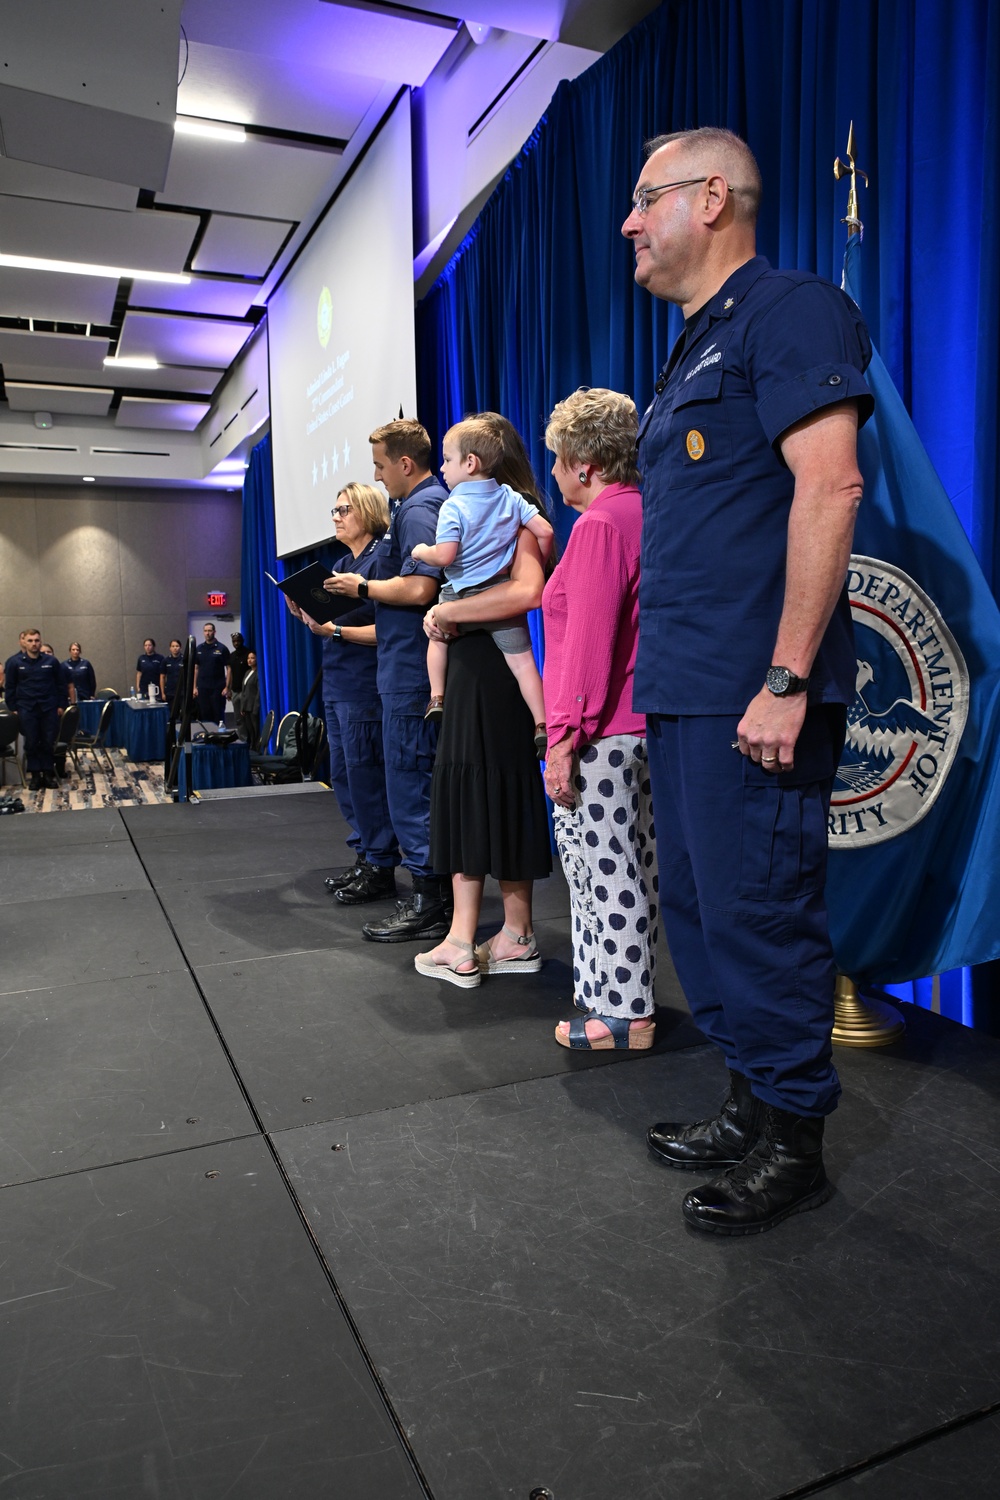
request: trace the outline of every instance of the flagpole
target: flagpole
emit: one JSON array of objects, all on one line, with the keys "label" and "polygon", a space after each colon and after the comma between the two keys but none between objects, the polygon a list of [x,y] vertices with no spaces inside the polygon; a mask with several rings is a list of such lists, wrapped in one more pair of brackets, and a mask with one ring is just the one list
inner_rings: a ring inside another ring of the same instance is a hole
[{"label": "flagpole", "polygon": [[[861,996],[854,981],[846,975],[838,974],[835,989],[834,1023],[832,1035],[833,1042],[840,1045],[865,1048],[887,1046],[897,1041],[905,1033],[905,1024],[899,1012],[883,1000]],[[842,222],[847,225],[848,239],[855,235],[863,236],[863,224],[860,218],[857,190],[857,178],[862,176],[866,189],[869,184],[868,174],[857,167],[853,120],[850,125],[845,153],[846,163],[837,156],[833,169],[837,182],[846,176],[850,177],[847,212]]]}]

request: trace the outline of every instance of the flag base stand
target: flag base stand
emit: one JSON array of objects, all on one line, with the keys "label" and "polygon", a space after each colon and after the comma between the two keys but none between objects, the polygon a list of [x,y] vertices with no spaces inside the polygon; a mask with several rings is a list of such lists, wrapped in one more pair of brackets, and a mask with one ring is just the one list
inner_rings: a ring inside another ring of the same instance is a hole
[{"label": "flag base stand", "polygon": [[900,1039],[905,1031],[905,1023],[899,1012],[886,1002],[879,999],[861,997],[853,980],[838,973],[835,990],[835,1012],[832,1041],[839,1045],[870,1048],[890,1045]]}]

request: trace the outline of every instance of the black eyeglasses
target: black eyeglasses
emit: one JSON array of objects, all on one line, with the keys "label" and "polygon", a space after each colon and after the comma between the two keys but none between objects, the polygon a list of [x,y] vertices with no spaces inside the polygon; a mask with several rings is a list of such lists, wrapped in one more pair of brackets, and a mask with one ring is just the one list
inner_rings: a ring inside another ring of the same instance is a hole
[{"label": "black eyeglasses", "polygon": [[668,191],[690,185],[707,182],[707,177],[693,179],[688,179],[661,185],[649,185],[638,188],[632,197],[632,207],[639,217],[644,217],[648,211],[652,195],[658,196]]},{"label": "black eyeglasses", "polygon": [[332,517],[337,518],[341,518],[351,513],[351,507],[348,503],[333,508],[331,512]]}]

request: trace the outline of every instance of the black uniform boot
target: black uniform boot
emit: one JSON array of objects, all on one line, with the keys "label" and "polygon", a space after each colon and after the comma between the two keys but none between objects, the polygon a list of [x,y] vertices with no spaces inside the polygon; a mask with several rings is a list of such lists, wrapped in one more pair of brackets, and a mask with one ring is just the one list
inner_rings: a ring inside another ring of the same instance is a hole
[{"label": "black uniform boot", "polygon": [[362,929],[362,936],[371,941],[387,943],[414,940],[440,940],[447,936],[450,924],[442,899],[442,883],[439,879],[414,877],[412,894],[408,901],[398,902],[395,914],[383,920],[366,923]]},{"label": "black uniform boot", "polygon": [[798,1116],[769,1105],[764,1109],[764,1132],[761,1141],[744,1161],[713,1181],[686,1194],[681,1210],[686,1221],[697,1230],[728,1235],[743,1235],[767,1231],[791,1215],[821,1206],[835,1191],[826,1176],[822,1156],[824,1118]]},{"label": "black uniform boot", "polygon": [[351,869],[343,872],[339,875],[326,877],[324,882],[326,890],[331,894],[348,885],[359,876],[365,867],[365,862],[359,858]]},{"label": "black uniform boot", "polygon": [[360,873],[349,883],[334,891],[335,899],[342,904],[353,905],[387,898],[396,895],[396,887],[393,866],[381,867],[367,863],[362,866]]},{"label": "black uniform boot", "polygon": [[43,782],[42,773],[37,771],[32,771],[29,777],[28,790],[31,792],[36,792],[43,789]]},{"label": "black uniform boot", "polygon": [[713,1118],[689,1124],[665,1122],[651,1126],[647,1133],[647,1143],[652,1151],[669,1165],[682,1170],[702,1170],[735,1166],[751,1152],[759,1139],[763,1122],[763,1104],[752,1094],[749,1081],[736,1071],[731,1070],[729,1091],[718,1114]]}]

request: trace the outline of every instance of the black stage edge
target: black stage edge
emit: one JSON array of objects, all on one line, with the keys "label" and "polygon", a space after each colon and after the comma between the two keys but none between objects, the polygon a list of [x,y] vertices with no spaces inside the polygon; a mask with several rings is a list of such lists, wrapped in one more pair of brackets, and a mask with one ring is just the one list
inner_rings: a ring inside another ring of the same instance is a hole
[{"label": "black stage edge", "polygon": [[[993,1289],[1000,1269],[1000,1043],[908,1006],[905,1041],[883,1052],[838,1051],[845,1097],[828,1130],[831,1204],[748,1241],[701,1238],[682,1224],[679,1201],[696,1180],[658,1165],[642,1145],[650,1120],[711,1113],[725,1082],[721,1063],[692,1026],[668,961],[660,970],[658,1042],[652,1054],[567,1053],[551,1037],[572,998],[567,893],[559,875],[539,888],[535,920],[546,965],[539,977],[495,978],[469,993],[415,975],[412,944],[377,946],[359,940],[360,922],[384,907],[341,908],[324,893],[323,876],[352,862],[333,796],[316,794],[4,819],[0,825],[0,1138],[1,1494],[19,1500],[279,1500],[306,1494],[346,1500],[527,1500],[536,1489],[557,1500],[774,1500],[818,1494],[885,1500],[993,1496],[1000,1487],[1000,1328]],[[500,921],[496,887],[488,894],[483,933]]]}]

